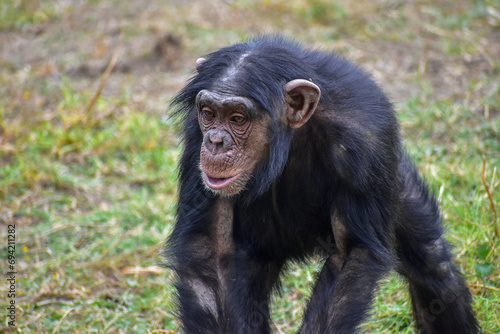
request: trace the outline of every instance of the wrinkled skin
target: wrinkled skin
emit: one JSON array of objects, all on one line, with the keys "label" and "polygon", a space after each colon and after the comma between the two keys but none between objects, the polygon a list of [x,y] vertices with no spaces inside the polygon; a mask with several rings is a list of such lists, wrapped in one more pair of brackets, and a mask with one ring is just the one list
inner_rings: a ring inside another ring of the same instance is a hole
[{"label": "wrinkled skin", "polygon": [[204,137],[200,153],[201,169],[204,182],[209,189],[222,196],[232,196],[242,191],[250,179],[257,163],[267,155],[269,150],[268,133],[270,126],[270,117],[263,112],[258,119],[250,119],[250,111],[258,108],[247,98],[228,95],[203,90],[198,94],[197,101],[199,116],[199,123]]},{"label": "wrinkled skin", "polygon": [[[198,110],[198,119],[203,135],[203,141],[200,154],[200,165],[204,182],[209,189],[219,195],[228,197],[237,194],[243,190],[251,178],[258,163],[268,156],[271,121],[270,116],[249,99],[232,95],[225,92],[203,90],[197,94],[196,103]],[[299,128],[312,116],[320,98],[320,90],[316,85],[306,80],[299,79],[288,82],[284,88],[286,93],[285,100],[284,121],[292,128]]]}]

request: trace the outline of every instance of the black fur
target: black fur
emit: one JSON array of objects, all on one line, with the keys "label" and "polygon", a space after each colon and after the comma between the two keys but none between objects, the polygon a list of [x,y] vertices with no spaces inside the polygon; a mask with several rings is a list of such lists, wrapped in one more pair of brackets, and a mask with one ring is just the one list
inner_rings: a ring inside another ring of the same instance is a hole
[{"label": "black fur", "polygon": [[[299,333],[354,333],[366,315],[378,280],[391,269],[396,269],[408,279],[419,329],[423,333],[477,333],[479,329],[471,308],[471,296],[458,270],[451,262],[452,256],[443,234],[438,206],[401,146],[397,120],[390,102],[370,77],[343,58],[330,54],[302,49],[299,45],[279,37],[261,37],[248,42],[227,47],[208,55],[196,74],[171,103],[182,122],[184,150],[179,169],[180,185],[176,224],[164,250],[167,264],[178,275],[179,318],[185,333],[270,333],[268,302],[272,289],[278,286],[280,272],[289,260],[304,260],[312,254],[324,254],[326,263],[318,278]],[[234,254],[215,260],[212,250],[214,242],[210,237],[216,197],[205,189],[199,169],[202,134],[198,124],[195,97],[200,90],[219,88],[228,83],[222,78],[232,72],[229,84],[235,94],[249,98],[273,119],[269,156],[259,166],[247,189],[233,198],[234,216],[233,226]],[[315,114],[304,126],[293,131],[279,120],[284,106],[284,85],[294,79],[312,80],[321,90],[322,95]],[[347,255],[341,267],[333,261],[339,258],[331,223],[333,216],[345,227],[345,248]],[[195,279],[202,284],[205,295],[217,309],[204,307],[191,284]],[[227,279],[223,289],[220,279],[221,272]]]}]

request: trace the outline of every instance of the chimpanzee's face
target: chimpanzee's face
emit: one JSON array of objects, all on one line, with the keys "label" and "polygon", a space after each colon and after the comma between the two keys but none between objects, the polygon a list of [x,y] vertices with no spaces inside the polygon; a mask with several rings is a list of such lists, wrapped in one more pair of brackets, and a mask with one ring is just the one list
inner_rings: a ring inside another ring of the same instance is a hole
[{"label": "chimpanzee's face", "polygon": [[215,193],[224,196],[236,195],[243,190],[251,178],[259,162],[266,158],[269,152],[269,131],[271,122],[270,117],[267,113],[262,111],[248,98],[213,91],[203,90],[197,94],[196,102],[199,123],[203,136],[200,157],[202,175],[206,186]]}]

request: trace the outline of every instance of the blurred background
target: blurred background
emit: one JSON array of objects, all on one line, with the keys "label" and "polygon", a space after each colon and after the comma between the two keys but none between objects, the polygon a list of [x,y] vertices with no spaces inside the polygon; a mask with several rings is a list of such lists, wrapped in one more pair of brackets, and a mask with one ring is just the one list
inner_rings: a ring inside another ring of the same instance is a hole
[{"label": "blurred background", "polygon": [[[172,273],[158,267],[160,247],[172,229],[176,197],[176,164],[180,154],[177,125],[165,119],[168,102],[191,75],[197,57],[259,33],[282,33],[316,49],[332,50],[353,60],[372,75],[394,101],[406,146],[441,203],[449,240],[455,247],[455,253],[474,296],[475,308],[485,333],[500,333],[500,262],[498,229],[500,204],[500,0],[423,1],[271,0],[160,1],[78,0],[0,0],[0,246],[2,272],[8,272],[8,224],[15,224],[16,328],[8,325],[7,311],[9,284],[4,278],[0,284],[1,332],[51,333],[176,333],[179,327],[173,315]],[[394,274],[381,283],[370,319],[362,326],[362,333],[415,333],[409,298],[404,282]],[[283,279],[282,296],[273,301],[273,317],[275,333],[295,333],[320,262],[314,260],[308,265],[292,265]]]}]

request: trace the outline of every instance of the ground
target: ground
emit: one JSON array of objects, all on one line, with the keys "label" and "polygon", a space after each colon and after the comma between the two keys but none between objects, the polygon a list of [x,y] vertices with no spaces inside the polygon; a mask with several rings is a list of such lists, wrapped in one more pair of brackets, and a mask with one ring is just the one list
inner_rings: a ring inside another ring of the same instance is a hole
[{"label": "ground", "polygon": [[[0,2],[0,227],[0,246],[4,276],[15,276],[15,281],[2,280],[0,292],[1,332],[46,333],[175,333],[179,327],[173,315],[172,274],[159,268],[159,252],[172,227],[176,196],[176,164],[180,154],[177,125],[165,116],[169,100],[188,79],[198,56],[258,33],[282,33],[311,47],[334,51],[348,57],[374,76],[395,104],[407,148],[441,203],[448,237],[474,296],[474,306],[485,333],[500,333],[500,259],[498,229],[500,194],[498,170],[500,163],[500,0],[436,1],[259,0],[179,1],[58,0],[50,1],[16,0]],[[374,302],[373,314],[362,327],[362,333],[415,333],[406,286],[396,275],[385,278]],[[293,333],[298,326],[318,265],[314,262],[307,266],[292,265],[283,281],[282,296],[272,303],[275,333]],[[7,307],[15,302],[15,326],[10,326]]]}]

